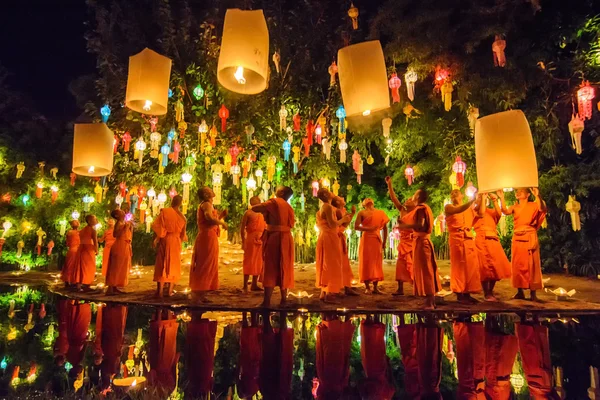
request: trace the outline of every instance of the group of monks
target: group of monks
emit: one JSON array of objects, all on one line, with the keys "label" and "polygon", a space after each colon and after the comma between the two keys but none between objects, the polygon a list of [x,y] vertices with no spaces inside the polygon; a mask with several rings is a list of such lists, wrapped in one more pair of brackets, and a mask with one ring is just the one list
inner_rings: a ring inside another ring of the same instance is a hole
[{"label": "group of monks", "polygon": [[[502,315],[489,314],[485,322],[472,322],[469,314],[459,316],[452,325],[455,346],[444,347],[444,328],[430,316],[419,316],[416,323],[406,321],[403,315],[399,315],[399,323],[395,328],[404,370],[403,385],[407,399],[441,399],[442,356],[452,363],[456,360],[458,382],[457,399],[511,399],[511,375],[518,350],[531,397],[535,399],[559,399],[554,386],[547,327],[534,320],[523,320],[515,324],[514,334],[507,333]],[[167,398],[177,385],[177,367],[180,357],[177,347],[178,320],[168,309],[157,309],[150,323],[147,363],[122,363],[123,349],[129,349],[127,357],[133,359],[137,343],[125,343],[127,305],[111,304],[98,307],[95,323],[95,336],[91,346],[93,363],[88,372],[90,382],[105,391],[110,388],[113,377],[144,376],[159,398]],[[278,320],[268,313],[262,314],[262,323],[257,313],[243,314],[239,339],[240,343],[236,384],[239,398],[250,399],[260,391],[264,399],[281,399],[290,398],[294,365],[294,329],[288,327],[288,317],[295,319],[293,315],[281,311]],[[354,390],[349,387],[351,349],[356,327],[351,318],[330,313],[322,315],[321,321],[316,327],[316,371],[312,393],[315,399],[337,399]],[[360,351],[363,374],[357,386],[362,399],[391,400],[396,391],[392,367],[386,354],[386,326],[377,315],[368,315],[360,321]],[[217,322],[204,318],[201,312],[194,312],[187,325],[184,352],[188,384],[182,384],[188,398],[208,398],[213,389],[213,374]],[[69,362],[73,367],[69,374],[77,391],[83,384],[84,362],[92,313],[91,305],[61,298],[58,303],[58,337],[54,345],[55,364],[60,367]]]},{"label": "group of monks", "polygon": [[67,288],[71,288],[78,291],[88,291],[95,278],[96,270],[96,256],[98,252],[98,242],[105,242],[102,260],[102,275],[106,277],[107,294],[115,294],[123,291],[120,289],[127,285],[130,271],[132,254],[131,245],[133,227],[130,222],[125,221],[125,214],[120,208],[112,211],[108,226],[102,238],[97,238],[96,227],[98,220],[93,214],[89,214],[85,217],[86,225],[83,229],[79,230],[79,221],[75,220],[70,222],[71,229],[66,233],[67,254],[61,273],[61,278]]}]

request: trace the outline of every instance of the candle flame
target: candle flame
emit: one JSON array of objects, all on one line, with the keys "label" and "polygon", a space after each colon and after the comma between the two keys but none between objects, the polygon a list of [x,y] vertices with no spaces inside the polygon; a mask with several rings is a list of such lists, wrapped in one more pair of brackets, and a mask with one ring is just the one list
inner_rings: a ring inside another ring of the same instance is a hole
[{"label": "candle flame", "polygon": [[134,379],[131,385],[133,387],[137,385],[137,381],[138,380]]},{"label": "candle flame", "polygon": [[93,173],[95,172],[95,168],[93,165],[88,168],[88,173]]},{"label": "candle flame", "polygon": [[143,108],[146,111],[150,111],[152,104],[153,104],[152,101],[148,100],[146,100],[144,105]]},{"label": "candle flame", "polygon": [[244,74],[244,69],[242,66],[238,66],[234,74],[234,76],[239,84],[243,84],[242,85],[246,83],[246,80],[243,74]]},{"label": "candle flame", "polygon": [[363,116],[367,116],[370,115],[371,111],[372,110],[365,110],[362,114]]}]

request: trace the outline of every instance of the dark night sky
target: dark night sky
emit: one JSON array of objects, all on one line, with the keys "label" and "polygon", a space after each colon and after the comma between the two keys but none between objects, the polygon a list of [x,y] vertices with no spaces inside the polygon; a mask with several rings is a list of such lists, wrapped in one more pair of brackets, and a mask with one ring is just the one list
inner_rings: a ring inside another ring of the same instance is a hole
[{"label": "dark night sky", "polygon": [[32,99],[37,110],[51,119],[67,122],[80,114],[68,89],[69,82],[78,76],[95,72],[95,58],[87,53],[84,35],[85,31],[86,9],[85,0],[4,0],[0,10],[0,63],[12,74],[9,79],[9,85],[15,90],[27,95]]}]

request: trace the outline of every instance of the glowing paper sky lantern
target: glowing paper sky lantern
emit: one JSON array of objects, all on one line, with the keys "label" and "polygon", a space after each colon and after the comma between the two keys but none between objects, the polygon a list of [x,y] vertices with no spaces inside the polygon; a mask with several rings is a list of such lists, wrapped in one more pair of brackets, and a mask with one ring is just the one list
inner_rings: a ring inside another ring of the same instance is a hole
[{"label": "glowing paper sky lantern", "polygon": [[75,124],[74,130],[73,157],[72,170],[76,175],[96,177],[105,176],[112,172],[113,164],[113,152],[114,136],[105,123],[97,123],[95,124]]},{"label": "glowing paper sky lantern", "polygon": [[129,58],[129,68],[125,104],[130,109],[144,114],[163,115],[167,113],[168,95],[172,61],[168,58],[157,53],[150,49],[146,48],[139,53]]},{"label": "glowing paper sky lantern", "polygon": [[475,144],[477,175],[480,193],[492,192],[504,188],[538,187],[538,171],[534,146],[529,124],[523,112],[519,110],[512,110],[486,116],[477,120],[475,130]]},{"label": "glowing paper sky lantern", "polygon": [[238,9],[228,9],[225,15],[222,40],[217,69],[217,77],[220,84],[227,89],[241,94],[256,94],[266,90],[269,74],[269,34],[264,15],[262,10],[247,11]]},{"label": "glowing paper sky lantern", "polygon": [[345,110],[348,118],[361,115],[366,116],[377,111],[389,108],[388,82],[384,56],[381,45],[379,41],[369,41],[345,47],[338,51],[338,66],[341,91]]}]

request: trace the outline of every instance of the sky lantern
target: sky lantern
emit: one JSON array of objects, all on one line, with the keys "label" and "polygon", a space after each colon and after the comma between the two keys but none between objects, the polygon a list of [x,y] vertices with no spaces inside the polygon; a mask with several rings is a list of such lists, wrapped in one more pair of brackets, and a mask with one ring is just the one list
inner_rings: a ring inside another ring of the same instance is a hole
[{"label": "sky lantern", "polygon": [[595,96],[595,92],[594,87],[590,86],[589,81],[585,81],[577,92],[578,106],[579,116],[584,120],[591,119],[592,115],[592,101]]},{"label": "sky lantern", "polygon": [[129,68],[125,104],[130,109],[144,114],[163,115],[167,113],[168,95],[172,61],[168,58],[157,53],[150,49],[146,48],[139,53],[129,58]]},{"label": "sky lantern", "polygon": [[512,110],[486,116],[477,120],[475,130],[475,145],[477,177],[480,193],[493,192],[500,189],[509,188],[526,188],[538,186],[538,171],[534,146],[530,128],[527,120],[523,112],[519,110]]},{"label": "sky lantern", "polygon": [[77,175],[95,177],[105,176],[111,173],[113,168],[113,154],[114,135],[105,123],[91,123],[89,124],[75,124],[74,131],[72,171]]},{"label": "sky lantern", "polygon": [[340,84],[345,111],[348,118],[356,116],[367,116],[374,112],[389,108],[388,82],[385,61],[380,41],[375,40],[356,44],[342,48],[338,52],[338,64]]},{"label": "sky lantern", "polygon": [[256,94],[266,90],[269,74],[269,33],[262,9],[249,11],[237,9],[228,9],[225,15],[222,40],[217,69],[217,77],[220,84],[227,89],[242,94]]}]

